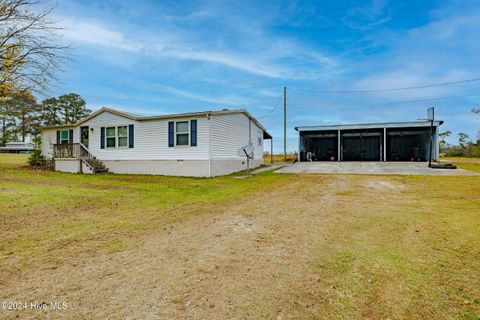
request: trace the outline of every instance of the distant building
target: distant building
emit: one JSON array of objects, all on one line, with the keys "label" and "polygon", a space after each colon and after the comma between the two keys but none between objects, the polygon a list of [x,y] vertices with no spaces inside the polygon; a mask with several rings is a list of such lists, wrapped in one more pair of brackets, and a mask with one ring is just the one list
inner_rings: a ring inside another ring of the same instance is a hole
[{"label": "distant building", "polygon": [[31,153],[34,149],[35,146],[34,143],[28,142],[7,142],[5,145],[0,147],[0,153],[7,153],[26,154]]}]

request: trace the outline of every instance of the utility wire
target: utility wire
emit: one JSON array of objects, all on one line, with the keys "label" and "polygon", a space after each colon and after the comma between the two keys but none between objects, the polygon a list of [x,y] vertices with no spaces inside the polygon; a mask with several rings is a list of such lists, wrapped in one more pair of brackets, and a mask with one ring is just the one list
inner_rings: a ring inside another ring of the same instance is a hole
[{"label": "utility wire", "polygon": [[266,114],[262,116],[258,117],[255,118],[257,119],[261,119],[266,117],[273,113],[278,107],[280,102],[283,97],[283,95],[281,95],[278,100],[274,107]]},{"label": "utility wire", "polygon": [[364,93],[377,92],[398,91],[409,90],[420,89],[445,86],[480,81],[480,78],[473,78],[475,79],[470,79],[440,83],[424,85],[407,87],[393,88],[375,89],[367,90],[319,90],[309,89],[293,88],[294,91],[298,90],[299,91],[313,92],[326,93],[335,93],[339,94],[348,93]]},{"label": "utility wire", "polygon": [[[472,94],[456,96],[443,97],[439,98],[420,99],[412,100],[406,100],[400,101],[384,102],[374,103],[358,104],[349,106],[339,107],[335,107],[338,108],[353,108],[363,106],[384,105],[398,104],[405,103],[423,102],[434,101],[445,100],[463,98],[467,97],[480,96],[480,93],[475,93],[477,94]],[[304,106],[307,104],[290,104],[290,106]]]}]

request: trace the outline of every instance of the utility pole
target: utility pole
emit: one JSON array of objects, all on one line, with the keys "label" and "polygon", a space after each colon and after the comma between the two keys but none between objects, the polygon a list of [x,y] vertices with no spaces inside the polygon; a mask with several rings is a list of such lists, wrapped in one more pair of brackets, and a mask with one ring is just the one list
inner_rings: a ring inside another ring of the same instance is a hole
[{"label": "utility pole", "polygon": [[287,161],[286,140],[286,99],[287,89],[285,85],[284,87],[284,159],[285,163]]},{"label": "utility pole", "polygon": [[[429,154],[428,159],[428,167],[431,167],[432,160],[433,142],[433,137],[434,117],[434,107],[430,107],[429,109],[428,107],[427,114],[428,114],[427,119],[419,119],[417,120],[427,121],[431,122],[430,123],[429,146],[429,151],[428,149]],[[438,153],[437,156],[437,161],[438,159]]]},{"label": "utility pole", "polygon": [[[434,115],[434,107],[432,107],[428,109],[428,118],[430,121],[430,132],[429,151],[429,162],[428,166],[431,167],[432,160],[433,142],[433,133]],[[438,158],[438,155],[437,156]]]}]

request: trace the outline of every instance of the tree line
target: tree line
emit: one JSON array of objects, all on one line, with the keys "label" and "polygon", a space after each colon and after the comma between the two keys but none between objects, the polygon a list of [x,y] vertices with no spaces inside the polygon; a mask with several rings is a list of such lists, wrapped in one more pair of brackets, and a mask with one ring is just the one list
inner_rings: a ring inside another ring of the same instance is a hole
[{"label": "tree line", "polygon": [[[439,133],[440,152],[445,154],[445,156],[450,157],[460,156],[465,157],[480,157],[480,131],[478,132],[476,140],[472,140],[468,134],[462,132],[458,133],[457,137],[458,139],[456,144],[450,144],[446,142],[446,138],[453,135],[451,131],[446,131]],[[475,108],[470,111],[475,114],[480,114],[480,108]]]},{"label": "tree line", "polygon": [[41,127],[49,126],[74,123],[92,112],[86,107],[86,102],[80,95],[73,93],[67,94],[57,97],[48,98],[40,102],[38,102],[34,95],[28,90],[15,91],[8,99],[2,99],[0,102],[0,115],[1,137],[0,144],[4,145],[7,141],[21,141],[25,142],[29,137],[35,141],[39,136]]},{"label": "tree line", "polygon": [[0,0],[0,139],[0,145],[8,141],[25,141],[30,137],[38,137],[40,128],[44,126],[73,123],[90,112],[86,107],[85,101],[77,94],[68,94],[58,97],[37,101],[36,95],[43,95],[52,81],[56,81],[56,75],[61,69],[63,62],[70,59],[69,47],[61,43],[60,32],[62,28],[54,18],[52,4],[46,0]]}]

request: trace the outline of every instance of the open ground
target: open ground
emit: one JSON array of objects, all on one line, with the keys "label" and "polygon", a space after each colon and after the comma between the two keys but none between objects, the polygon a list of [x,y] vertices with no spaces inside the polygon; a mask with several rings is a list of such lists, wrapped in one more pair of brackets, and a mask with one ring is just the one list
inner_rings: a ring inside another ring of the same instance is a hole
[{"label": "open ground", "polygon": [[[109,318],[278,319],[480,319],[480,176],[335,175],[277,174],[267,171],[247,179],[237,179],[233,176],[206,179],[121,175],[79,175],[28,169],[24,166],[25,156],[0,155],[0,301],[39,302],[68,302],[67,310],[0,310],[0,318],[105,319]],[[459,159],[456,164],[480,172],[479,160]]]}]

